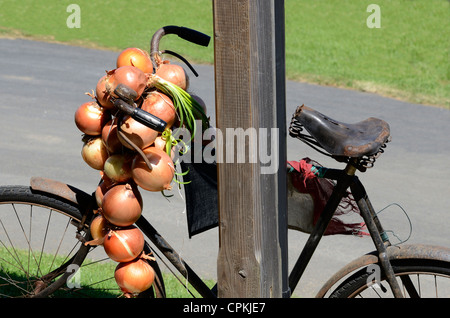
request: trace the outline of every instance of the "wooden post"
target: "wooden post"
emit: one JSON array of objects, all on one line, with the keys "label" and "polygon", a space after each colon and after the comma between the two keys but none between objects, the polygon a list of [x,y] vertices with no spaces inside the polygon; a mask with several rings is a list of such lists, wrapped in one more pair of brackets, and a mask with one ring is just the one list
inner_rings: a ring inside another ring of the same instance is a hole
[{"label": "wooden post", "polygon": [[223,298],[234,297],[289,297],[287,282],[287,249],[286,142],[284,19],[284,0],[213,0],[214,29],[215,69],[217,144],[219,213],[218,296]]}]

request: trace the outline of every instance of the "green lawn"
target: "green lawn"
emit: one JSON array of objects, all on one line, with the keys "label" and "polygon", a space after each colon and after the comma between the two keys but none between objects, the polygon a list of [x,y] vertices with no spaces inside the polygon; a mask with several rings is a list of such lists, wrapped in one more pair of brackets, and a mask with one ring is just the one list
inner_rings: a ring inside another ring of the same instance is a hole
[{"label": "green lawn", "polygon": [[[21,285],[26,284],[30,279],[32,282],[35,276],[39,277],[44,274],[49,270],[55,268],[67,260],[61,257],[35,251],[31,254],[24,250],[18,250],[6,249],[0,246],[0,298],[11,295],[20,296],[20,292],[16,288],[12,288],[4,282],[3,278],[13,279]],[[118,263],[112,261],[94,262],[90,260],[86,260],[83,264],[79,273],[79,278],[72,280],[73,285],[78,282],[83,289],[81,292],[75,291],[73,294],[71,289],[61,290],[57,291],[54,296],[59,297],[99,297],[104,298],[121,297],[122,293],[116,283],[114,277],[114,272]],[[187,289],[185,279],[179,280],[167,271],[163,271],[163,275],[164,283],[166,288],[167,298],[191,298],[192,296]],[[196,298],[200,295],[188,284],[190,290]],[[208,287],[213,287],[215,283],[211,280],[207,280]],[[16,262],[20,258],[20,263]]]},{"label": "green lawn", "polygon": [[[286,22],[286,60],[288,78],[322,84],[346,87],[378,93],[419,103],[439,105],[450,107],[450,2],[446,0],[338,0],[285,0]],[[2,0],[0,16],[0,35],[14,35],[118,50],[131,46],[148,49],[151,34],[161,26],[173,24],[190,27],[211,35],[213,30],[212,0],[168,1],[153,0],[149,1],[95,1],[79,0],[75,2],[81,8],[81,28],[67,28],[66,21],[70,14],[66,9],[74,1],[38,0]],[[168,48],[183,54],[198,63],[213,63],[213,45],[206,49],[185,42],[174,36],[164,38],[160,48]],[[371,13],[365,10],[371,2],[380,6],[381,28],[368,28],[365,21]]]}]

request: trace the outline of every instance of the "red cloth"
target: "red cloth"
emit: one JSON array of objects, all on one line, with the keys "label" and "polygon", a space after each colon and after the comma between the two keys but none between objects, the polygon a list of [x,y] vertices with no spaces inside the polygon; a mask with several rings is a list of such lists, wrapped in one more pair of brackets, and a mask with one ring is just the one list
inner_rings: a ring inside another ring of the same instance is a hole
[{"label": "red cloth", "polygon": [[[291,180],[294,187],[301,193],[307,193],[312,196],[314,203],[314,225],[316,224],[334,188],[334,184],[331,180],[317,177],[312,170],[313,166],[321,166],[307,157],[299,161],[288,161],[287,163],[295,170],[291,172]],[[342,216],[351,213],[359,213],[359,210],[350,192],[347,192],[347,196],[343,198],[328,226],[324,235],[347,234],[358,235],[356,236],[369,235],[362,230],[365,229],[364,222],[358,223],[348,223],[343,220]]]}]

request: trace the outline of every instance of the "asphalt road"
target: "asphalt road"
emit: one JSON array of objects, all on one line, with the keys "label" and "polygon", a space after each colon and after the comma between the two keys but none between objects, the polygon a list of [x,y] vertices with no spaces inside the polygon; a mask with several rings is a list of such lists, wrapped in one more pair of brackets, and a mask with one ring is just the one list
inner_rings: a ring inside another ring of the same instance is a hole
[{"label": "asphalt road", "polygon": [[[0,39],[0,184],[29,184],[30,176],[41,176],[63,181],[89,192],[93,191],[99,179],[99,173],[86,165],[81,157],[81,135],[73,121],[73,115],[78,106],[90,99],[84,93],[92,90],[105,70],[114,68],[117,54],[113,52],[17,39]],[[450,246],[449,224],[450,190],[450,111],[434,107],[411,104],[367,93],[301,83],[287,82],[287,125],[296,107],[304,103],[340,121],[355,122],[373,116],[389,121],[393,139],[373,169],[360,176],[373,202],[375,209],[379,210],[392,203],[398,203],[404,208],[412,222],[413,230],[409,243],[423,243]],[[182,191],[168,200],[159,194],[144,191],[144,214],[202,277],[215,279],[218,241],[216,228],[188,239]],[[324,237],[294,294],[310,298],[332,274],[351,260],[373,249],[370,239],[347,236]],[[191,77],[191,91],[205,99],[210,116],[214,119],[214,75],[212,66],[197,65],[199,78]],[[288,160],[295,160],[308,156],[327,166],[341,167],[342,165],[308,148],[299,141],[288,137]],[[408,236],[409,224],[400,209],[392,207],[380,213],[381,220],[387,223],[386,228],[391,229],[404,238]],[[306,234],[289,230],[289,266],[293,265],[307,238]]]}]

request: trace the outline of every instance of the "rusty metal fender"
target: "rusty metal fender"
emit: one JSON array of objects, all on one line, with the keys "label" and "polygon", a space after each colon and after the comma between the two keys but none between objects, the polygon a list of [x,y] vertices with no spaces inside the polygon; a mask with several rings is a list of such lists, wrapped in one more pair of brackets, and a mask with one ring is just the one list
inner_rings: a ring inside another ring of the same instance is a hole
[{"label": "rusty metal fender", "polygon": [[[428,245],[415,244],[411,245],[390,246],[386,249],[390,260],[410,259],[424,259],[450,262],[450,248]],[[346,265],[330,278],[322,287],[316,295],[317,298],[323,298],[328,291],[340,280],[349,274],[361,268],[378,262],[377,252],[375,251],[358,258]]]},{"label": "rusty metal fender", "polygon": [[73,186],[54,180],[46,178],[40,177],[32,177],[30,181],[30,185],[33,190],[38,191],[49,193],[60,197],[71,202],[80,206],[80,207],[84,207],[92,201],[92,196],[81,190]]}]

